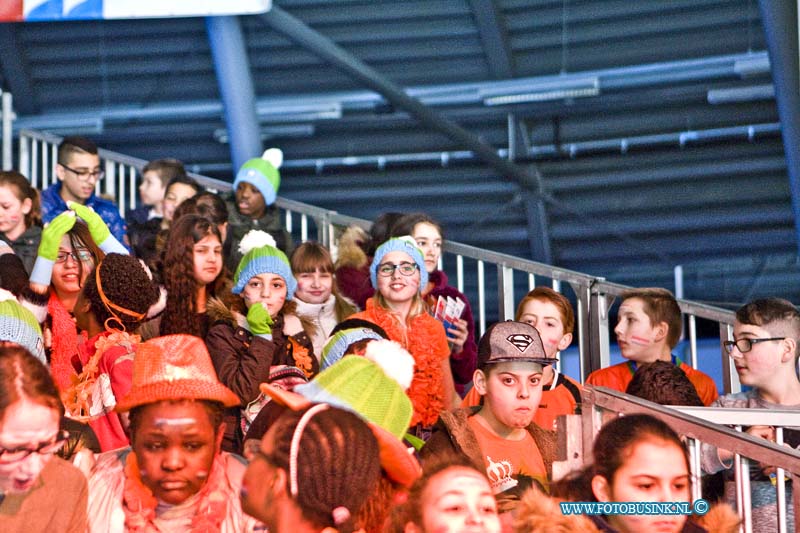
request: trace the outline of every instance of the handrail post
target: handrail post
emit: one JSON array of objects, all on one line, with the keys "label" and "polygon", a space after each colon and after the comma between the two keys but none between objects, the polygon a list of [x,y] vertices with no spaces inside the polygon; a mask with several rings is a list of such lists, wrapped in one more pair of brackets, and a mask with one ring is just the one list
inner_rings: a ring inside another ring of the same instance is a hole
[{"label": "handrail post", "polygon": [[[584,369],[587,377],[592,371],[609,366],[610,362],[609,317],[608,313],[609,307],[606,294],[602,292],[593,284],[590,290],[589,320],[590,324],[590,347],[588,360],[589,368]],[[598,281],[604,281],[604,278],[597,278]]]},{"label": "handrail post", "polygon": [[13,98],[11,93],[0,91],[0,97],[2,101],[2,109],[1,113],[2,121],[2,170],[7,171],[13,168],[12,152],[13,138],[13,128],[12,126],[14,117],[13,106]]},{"label": "handrail post", "polygon": [[590,290],[588,285],[572,284],[572,288],[576,296],[576,307],[575,311],[576,319],[576,333],[578,337],[579,361],[579,371],[581,384],[588,376],[587,362],[591,344],[591,325],[589,317],[590,311]]},{"label": "handrail post", "polygon": [[514,305],[514,269],[503,264],[497,266],[498,272],[498,292],[499,314],[499,321],[513,320],[515,312]]}]

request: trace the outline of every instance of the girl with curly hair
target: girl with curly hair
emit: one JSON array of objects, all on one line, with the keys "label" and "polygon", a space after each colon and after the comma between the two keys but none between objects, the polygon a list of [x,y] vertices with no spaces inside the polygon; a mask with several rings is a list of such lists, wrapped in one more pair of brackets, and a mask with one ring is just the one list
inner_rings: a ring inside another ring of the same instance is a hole
[{"label": "girl with curly hair", "polygon": [[207,311],[208,298],[223,294],[227,281],[224,271],[222,253],[222,239],[218,227],[207,218],[194,214],[188,214],[173,222],[164,256],[163,284],[167,292],[166,307],[160,322],[160,335],[184,333],[204,338],[208,331],[209,323]]}]

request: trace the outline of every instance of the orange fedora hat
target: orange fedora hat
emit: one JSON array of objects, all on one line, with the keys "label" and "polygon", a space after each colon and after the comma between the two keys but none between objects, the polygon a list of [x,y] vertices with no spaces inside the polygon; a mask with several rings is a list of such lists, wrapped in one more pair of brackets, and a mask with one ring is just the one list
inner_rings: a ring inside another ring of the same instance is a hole
[{"label": "orange fedora hat", "polygon": [[240,404],[239,398],[229,389],[219,381],[206,346],[201,338],[189,335],[180,334],[158,337],[137,345],[134,362],[132,386],[127,395],[117,402],[115,411],[124,412],[138,406],[165,400],[202,400],[217,401],[229,408]]}]

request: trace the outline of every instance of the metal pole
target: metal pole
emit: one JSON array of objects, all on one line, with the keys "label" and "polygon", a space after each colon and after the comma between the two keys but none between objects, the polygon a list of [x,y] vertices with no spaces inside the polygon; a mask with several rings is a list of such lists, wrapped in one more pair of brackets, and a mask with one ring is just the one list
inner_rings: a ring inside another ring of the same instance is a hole
[{"label": "metal pole", "polygon": [[12,149],[13,140],[12,133],[12,123],[14,118],[12,104],[13,102],[11,93],[0,91],[2,100],[2,171],[10,170],[13,168]]},{"label": "metal pole", "polygon": [[206,17],[206,27],[224,110],[233,167],[234,171],[250,158],[259,157],[263,150],[257,116],[254,88],[248,60],[247,51],[239,20],[236,16]]}]

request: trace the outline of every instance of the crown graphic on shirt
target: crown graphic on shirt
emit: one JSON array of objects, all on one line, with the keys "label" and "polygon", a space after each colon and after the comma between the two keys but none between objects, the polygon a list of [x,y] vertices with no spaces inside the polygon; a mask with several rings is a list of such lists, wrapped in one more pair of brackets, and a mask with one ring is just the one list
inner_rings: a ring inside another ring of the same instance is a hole
[{"label": "crown graphic on shirt", "polygon": [[487,454],[486,458],[489,464],[486,470],[494,494],[498,494],[515,487],[519,482],[512,477],[513,471],[512,464],[508,461],[503,460],[495,462]]}]

